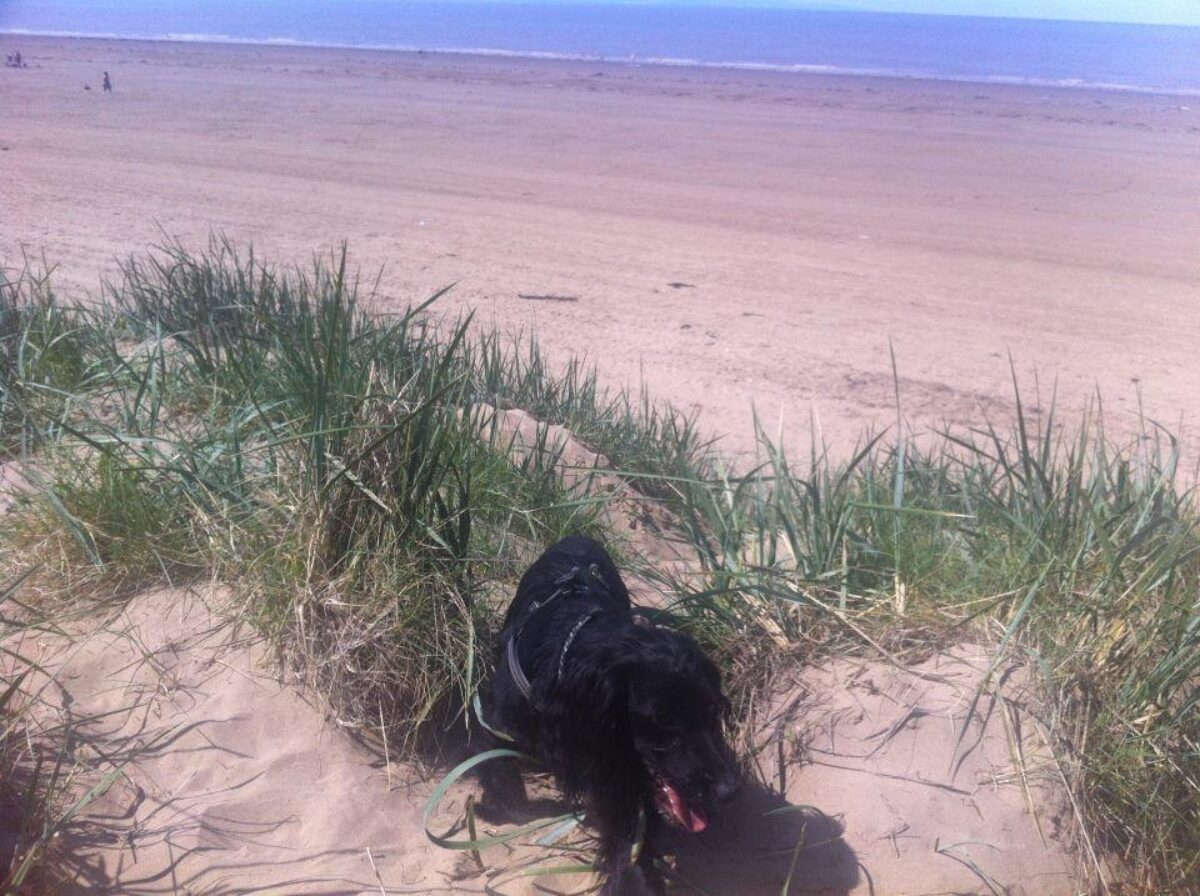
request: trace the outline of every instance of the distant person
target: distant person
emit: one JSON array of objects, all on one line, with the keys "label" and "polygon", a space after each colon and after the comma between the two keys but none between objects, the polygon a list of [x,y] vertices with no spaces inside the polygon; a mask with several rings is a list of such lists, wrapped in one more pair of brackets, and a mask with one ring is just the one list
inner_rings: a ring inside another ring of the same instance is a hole
[{"label": "distant person", "polygon": [[112,92],[112,85],[108,71],[103,71],[103,79],[102,86],[103,92],[110,93]]},{"label": "distant person", "polygon": [[25,64],[19,51],[14,54],[14,65],[19,68],[24,66]]}]

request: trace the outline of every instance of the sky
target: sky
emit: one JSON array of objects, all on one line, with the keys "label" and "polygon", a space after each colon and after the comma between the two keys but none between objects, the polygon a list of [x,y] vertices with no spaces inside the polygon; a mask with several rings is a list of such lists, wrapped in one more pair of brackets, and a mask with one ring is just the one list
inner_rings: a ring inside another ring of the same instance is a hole
[{"label": "sky", "polygon": [[[1165,24],[1200,25],[1200,0],[533,0],[558,3],[590,2],[642,3],[670,5],[769,6],[855,10],[882,12],[940,14]],[[161,10],[176,2],[183,6],[195,7],[200,0],[103,0],[106,4],[134,9],[140,6],[152,6]],[[38,0],[0,0],[0,21],[6,11],[12,12],[37,4]],[[244,0],[249,3],[286,4],[289,0]],[[521,2],[521,0],[478,0],[490,3]],[[94,0],[66,0],[86,5]],[[330,7],[336,7],[338,0],[327,0]]]}]

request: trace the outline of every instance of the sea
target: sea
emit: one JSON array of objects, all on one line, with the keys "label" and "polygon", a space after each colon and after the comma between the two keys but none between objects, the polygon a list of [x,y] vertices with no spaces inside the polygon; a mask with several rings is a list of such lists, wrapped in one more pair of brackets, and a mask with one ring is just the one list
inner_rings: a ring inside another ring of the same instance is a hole
[{"label": "sea", "polygon": [[897,14],[787,8],[617,4],[368,0],[0,0],[0,29],[9,48],[18,49],[21,33],[162,40],[328,46],[545,58],[602,60],[641,64],[738,68],[1051,86],[1200,95],[1200,27]]}]

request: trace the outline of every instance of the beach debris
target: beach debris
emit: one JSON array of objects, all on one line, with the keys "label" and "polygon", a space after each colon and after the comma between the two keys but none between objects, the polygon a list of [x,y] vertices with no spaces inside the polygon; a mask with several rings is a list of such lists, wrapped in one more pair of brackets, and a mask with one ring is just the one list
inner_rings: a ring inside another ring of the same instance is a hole
[{"label": "beach debris", "polygon": [[551,294],[529,294],[523,293],[518,295],[518,298],[525,300],[538,301],[563,302],[568,303],[579,302],[578,296]]},{"label": "beach debris", "polygon": [[670,282],[666,285],[674,289],[689,289],[696,288],[695,284],[679,281]]}]

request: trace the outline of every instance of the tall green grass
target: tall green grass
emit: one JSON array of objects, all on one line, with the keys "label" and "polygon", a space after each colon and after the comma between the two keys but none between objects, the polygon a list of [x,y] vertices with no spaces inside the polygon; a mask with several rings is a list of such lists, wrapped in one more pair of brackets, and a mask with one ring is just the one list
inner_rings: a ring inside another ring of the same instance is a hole
[{"label": "tall green grass", "polygon": [[[335,701],[344,720],[383,728],[393,744],[411,741],[428,721],[456,708],[451,696],[471,693],[493,616],[477,603],[488,582],[510,577],[543,545],[571,531],[598,531],[598,507],[565,486],[545,425],[539,447],[514,466],[495,420],[496,406],[478,399],[465,320],[443,332],[429,325],[422,305],[386,320],[359,310],[359,285],[348,276],[344,252],[303,269],[278,270],[216,238],[205,252],[195,256],[174,245],[130,262],[94,308],[61,308],[30,279],[13,284],[11,343],[20,357],[41,319],[60,319],[88,334],[79,365],[88,376],[30,379],[30,367],[7,366],[4,393],[15,395],[13,421],[25,443],[41,445],[33,475],[38,488],[21,496],[22,511],[7,524],[12,541],[40,554],[78,592],[116,597],[153,583],[184,584],[200,576],[224,576],[241,582],[250,615]],[[36,387],[66,397],[51,405],[24,400]]]},{"label": "tall green grass", "polygon": [[86,309],[63,307],[56,299],[51,286],[49,266],[24,258],[21,268],[14,270],[0,268],[0,457],[30,452],[41,432],[53,428],[54,421],[66,408],[72,397],[84,384],[88,375],[87,355],[93,332]]},{"label": "tall green grass", "polygon": [[[743,693],[762,685],[772,667],[808,652],[884,652],[897,661],[957,640],[982,640],[1002,658],[1019,651],[1035,661],[1048,700],[1044,734],[1058,756],[1094,852],[1138,871],[1135,892],[1192,892],[1200,887],[1200,604],[1200,538],[1193,495],[1180,485],[1178,445],[1151,423],[1128,445],[1106,438],[1098,413],[1068,427],[1028,407],[1015,383],[1012,419],[915,442],[892,430],[841,460],[814,443],[799,461],[760,429],[757,466],[732,468],[693,418],[640,393],[608,392],[582,362],[551,368],[532,339],[475,331],[469,320],[433,322],[429,301],[391,318],[364,313],[371,296],[349,271],[344,250],[303,268],[280,269],[217,238],[200,254],[172,245],[130,261],[94,306],[60,307],[43,279],[25,276],[6,281],[3,297],[3,451],[36,459],[28,490],[0,534],[46,564],[36,586],[107,597],[150,584],[216,576],[237,583],[249,615],[328,696],[346,723],[379,731],[389,748],[410,749],[458,717],[489,659],[490,636],[517,575],[541,547],[574,530],[603,535],[604,493],[589,476],[564,476],[564,445],[550,434],[561,423],[646,499],[667,507],[694,559],[689,568],[640,566],[674,598],[672,613],[714,647]],[[516,451],[500,415],[518,407],[541,421],[537,439]]]}]

